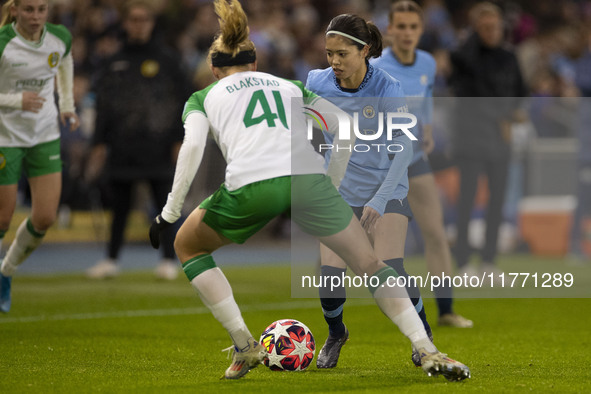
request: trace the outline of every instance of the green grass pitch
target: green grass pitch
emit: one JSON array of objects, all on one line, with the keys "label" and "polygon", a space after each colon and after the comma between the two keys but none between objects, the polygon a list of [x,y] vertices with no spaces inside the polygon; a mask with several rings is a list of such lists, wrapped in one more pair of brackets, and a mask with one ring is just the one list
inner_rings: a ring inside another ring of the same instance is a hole
[{"label": "green grass pitch", "polygon": [[[472,378],[460,383],[449,383],[443,378],[429,378],[410,362],[410,344],[369,299],[349,299],[345,309],[345,320],[351,332],[350,340],[344,348],[337,369],[320,371],[313,365],[305,372],[273,372],[261,365],[236,382],[219,379],[230,362],[221,350],[231,344],[228,336],[204,307],[184,277],[172,282],[156,282],[150,272],[131,272],[111,281],[92,282],[79,275],[39,276],[16,276],[13,281],[13,311],[0,317],[0,393],[73,393],[89,392],[142,393],[170,392],[213,393],[352,392],[445,393],[480,392],[591,392],[591,375],[586,355],[591,348],[591,301],[587,299],[458,299],[455,304],[457,311],[476,321],[473,329],[440,328],[435,325],[436,307],[433,299],[424,299],[438,348],[471,367]],[[235,297],[242,308],[244,318],[256,338],[271,321],[283,318],[293,318],[303,321],[314,333],[319,348],[328,334],[317,299],[290,299],[290,266],[285,264],[274,266],[223,268],[233,286]]]}]

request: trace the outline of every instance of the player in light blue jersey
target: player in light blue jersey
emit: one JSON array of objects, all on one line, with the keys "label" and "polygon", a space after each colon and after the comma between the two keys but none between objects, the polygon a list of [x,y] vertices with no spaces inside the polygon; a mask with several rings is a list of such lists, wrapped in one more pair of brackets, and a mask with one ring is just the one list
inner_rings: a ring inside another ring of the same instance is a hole
[{"label": "player in light blue jersey", "polygon": [[[399,82],[382,70],[368,63],[368,58],[380,56],[382,49],[382,38],[376,26],[355,15],[339,15],[332,20],[327,29],[326,40],[327,59],[331,67],[321,70],[313,70],[308,74],[307,88],[336,104],[358,120],[358,128],[363,135],[357,137],[345,176],[340,185],[339,191],[347,203],[351,205],[371,239],[378,257],[394,269],[401,276],[407,276],[403,266],[404,248],[408,223],[412,215],[407,199],[408,187],[407,168],[413,157],[412,140],[401,131],[393,133],[391,139],[384,133],[376,140],[363,140],[379,135],[380,116],[407,111],[403,90]],[[320,288],[321,303],[325,319],[329,326],[329,335],[317,359],[317,368],[333,368],[337,364],[341,349],[350,335],[343,321],[343,306],[346,300],[346,289],[342,286],[336,289]],[[321,247],[321,273],[326,278],[343,276],[347,268],[340,258],[325,247]],[[420,293],[417,287],[407,287],[415,309],[421,318],[425,329],[432,339],[431,330],[427,321]],[[420,366],[420,358],[413,350],[413,361]],[[332,137],[325,133],[328,147],[332,144]],[[326,157],[330,159],[331,150],[327,150]],[[390,149],[393,145],[398,149]]]},{"label": "player in light blue jersey", "polygon": [[[434,141],[432,135],[432,93],[436,68],[435,60],[430,54],[417,48],[423,29],[423,12],[418,4],[410,0],[400,0],[392,4],[389,17],[388,33],[392,39],[392,46],[384,50],[381,57],[371,62],[374,66],[384,70],[400,82],[408,99],[409,111],[418,117],[419,125],[413,129],[418,140],[414,145],[414,155],[408,171],[410,189],[408,199],[424,239],[427,266],[431,273],[440,277],[444,274],[448,276],[452,275],[452,259],[443,224],[442,208],[438,196],[438,192],[427,156],[434,149]],[[473,326],[472,321],[454,313],[452,307],[452,289],[449,285],[434,289],[439,311],[438,325],[468,328]]]}]

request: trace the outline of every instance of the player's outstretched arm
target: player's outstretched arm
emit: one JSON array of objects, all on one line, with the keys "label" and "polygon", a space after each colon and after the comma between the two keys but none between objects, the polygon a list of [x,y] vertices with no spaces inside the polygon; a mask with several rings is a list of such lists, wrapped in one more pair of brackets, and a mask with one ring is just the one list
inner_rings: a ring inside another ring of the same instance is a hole
[{"label": "player's outstretched arm", "polygon": [[196,111],[189,114],[186,119],[184,124],[185,130],[185,136],[178,155],[172,189],[168,196],[167,202],[161,213],[162,218],[169,223],[175,223],[180,217],[183,204],[187,194],[200,165],[203,155],[209,129],[209,122],[206,116],[200,112]]}]

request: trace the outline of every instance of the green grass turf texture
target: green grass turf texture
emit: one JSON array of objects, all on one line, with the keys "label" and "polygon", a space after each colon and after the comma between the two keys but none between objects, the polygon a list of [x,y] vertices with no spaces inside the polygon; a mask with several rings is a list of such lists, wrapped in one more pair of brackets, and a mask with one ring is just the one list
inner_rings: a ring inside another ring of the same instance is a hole
[{"label": "green grass turf texture", "polygon": [[[13,281],[13,311],[0,317],[0,392],[71,393],[91,392],[142,393],[170,392],[215,393],[353,392],[444,393],[480,392],[591,392],[591,376],[587,357],[591,347],[591,299],[456,299],[456,311],[474,320],[473,330],[436,327],[436,307],[433,299],[424,299],[438,348],[471,367],[472,378],[460,383],[449,383],[442,377],[432,379],[411,364],[409,342],[381,313],[371,299],[351,299],[345,306],[345,321],[351,332],[350,339],[344,348],[337,369],[320,371],[313,365],[304,372],[273,372],[261,365],[238,381],[219,379],[230,362],[220,350],[231,345],[228,335],[206,310],[184,277],[172,282],[155,282],[151,272],[129,272],[111,281],[92,282],[79,275],[39,276],[16,276]],[[273,266],[224,268],[247,324],[256,338],[271,321],[283,318],[295,318],[307,324],[315,335],[318,351],[328,334],[317,299],[290,299],[290,267],[286,263]]]}]

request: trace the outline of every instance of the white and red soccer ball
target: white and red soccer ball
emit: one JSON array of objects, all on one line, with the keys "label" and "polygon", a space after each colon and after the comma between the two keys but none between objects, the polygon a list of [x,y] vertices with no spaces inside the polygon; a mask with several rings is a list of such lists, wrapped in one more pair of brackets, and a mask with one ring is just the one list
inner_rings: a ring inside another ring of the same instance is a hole
[{"label": "white and red soccer ball", "polygon": [[315,352],[315,341],[311,331],[305,324],[293,319],[284,319],[273,322],[265,329],[260,338],[260,344],[266,348],[268,354],[263,363],[272,370],[279,371],[301,371],[306,369],[313,360]]}]

